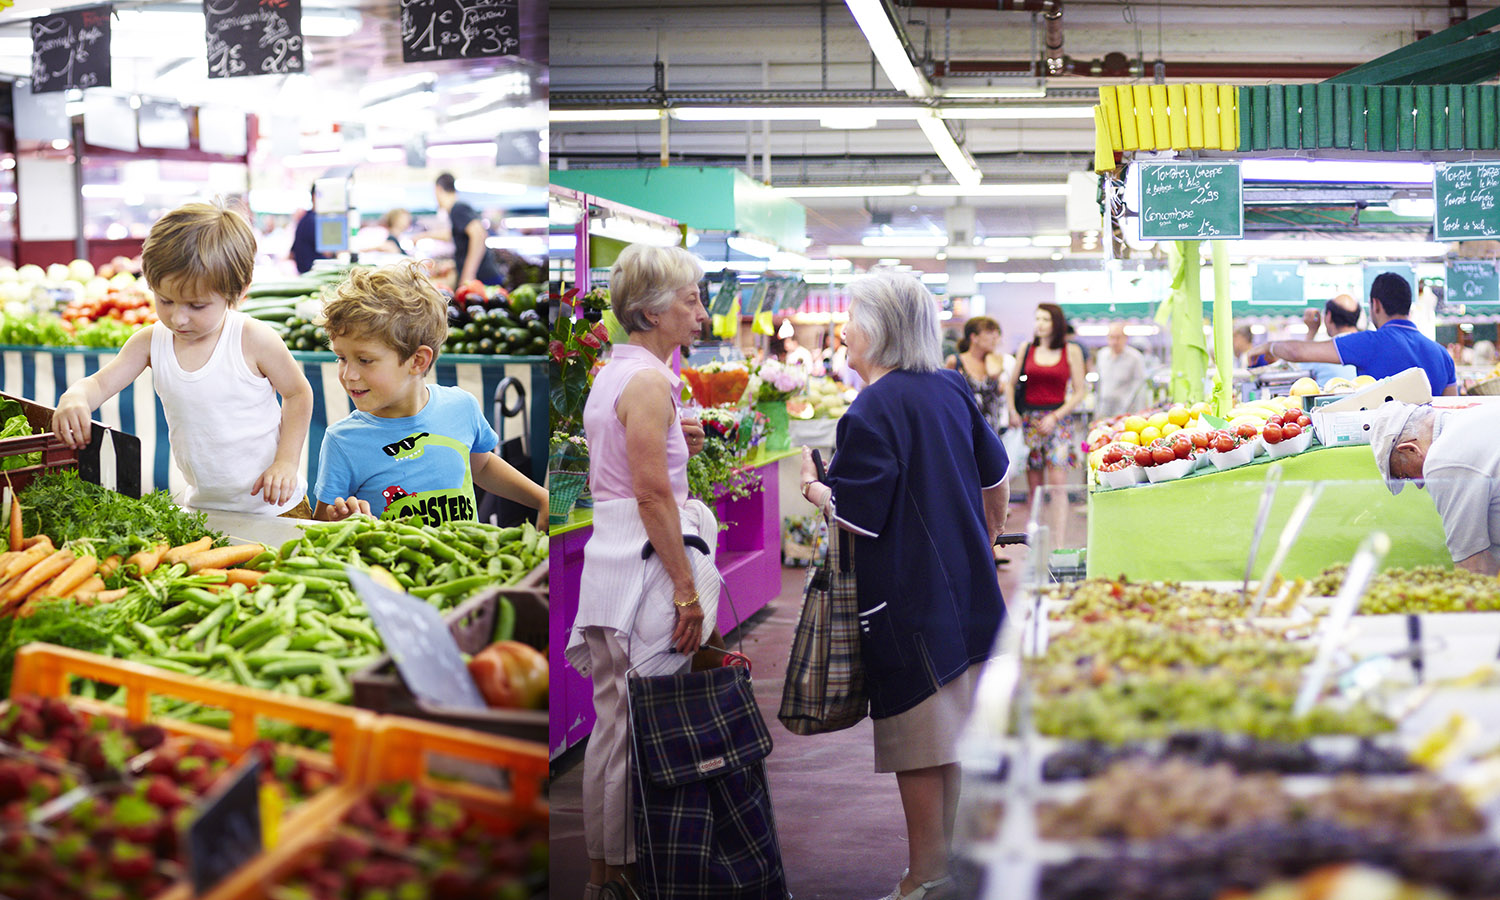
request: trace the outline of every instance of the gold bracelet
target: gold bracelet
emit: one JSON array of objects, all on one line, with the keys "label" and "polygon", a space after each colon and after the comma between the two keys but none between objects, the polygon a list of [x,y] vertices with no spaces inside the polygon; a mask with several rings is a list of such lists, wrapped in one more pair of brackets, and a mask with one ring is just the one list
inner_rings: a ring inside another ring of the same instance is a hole
[{"label": "gold bracelet", "polygon": [[684,602],[673,600],[674,605],[680,608],[684,608],[694,606],[699,604],[699,596],[697,590],[694,588],[693,596],[691,600]]}]

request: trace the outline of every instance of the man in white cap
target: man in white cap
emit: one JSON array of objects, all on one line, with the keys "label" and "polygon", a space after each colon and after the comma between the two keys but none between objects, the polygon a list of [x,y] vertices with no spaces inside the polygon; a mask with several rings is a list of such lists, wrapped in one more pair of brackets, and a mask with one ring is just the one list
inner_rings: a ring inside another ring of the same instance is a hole
[{"label": "man in white cap", "polygon": [[1371,422],[1371,447],[1378,468],[1392,494],[1399,493],[1408,479],[1429,491],[1443,523],[1447,547],[1457,567],[1490,575],[1500,573],[1500,413],[1486,408],[1456,411],[1442,411],[1431,406],[1391,401],[1376,409]]}]

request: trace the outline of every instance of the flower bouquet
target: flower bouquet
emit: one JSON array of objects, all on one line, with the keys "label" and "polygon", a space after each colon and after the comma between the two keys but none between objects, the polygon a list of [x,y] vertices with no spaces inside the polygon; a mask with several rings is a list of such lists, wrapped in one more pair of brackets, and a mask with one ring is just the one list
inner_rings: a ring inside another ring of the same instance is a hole
[{"label": "flower bouquet", "polygon": [[698,367],[683,367],[682,374],[690,387],[695,403],[704,408],[738,404],[750,379],[750,373],[744,366],[713,361]]},{"label": "flower bouquet", "polygon": [[[548,349],[552,429],[557,432],[582,432],[582,413],[593,378],[593,372],[609,342],[609,330],[603,322],[590,322],[584,318],[560,315],[552,330]],[[578,291],[572,289],[559,297],[563,303],[572,303]]]},{"label": "flower bouquet", "polygon": [[767,417],[769,424],[767,450],[778,451],[790,449],[789,418],[787,401],[801,391],[807,384],[807,372],[797,367],[789,367],[774,360],[768,360],[759,366],[750,381],[749,389],[755,399],[755,408]]},{"label": "flower bouquet", "polygon": [[587,485],[589,461],[587,443],[584,435],[557,431],[551,435],[548,474],[549,522],[556,525],[566,522],[574,505],[578,502]]}]

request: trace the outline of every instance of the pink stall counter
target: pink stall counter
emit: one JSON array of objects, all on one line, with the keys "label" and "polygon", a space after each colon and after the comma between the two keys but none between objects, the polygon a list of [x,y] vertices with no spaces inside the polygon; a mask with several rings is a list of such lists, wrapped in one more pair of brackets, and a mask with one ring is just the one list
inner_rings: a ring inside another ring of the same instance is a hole
[{"label": "pink stall counter", "polygon": [[[724,635],[776,598],[781,588],[781,517],[776,466],[783,460],[797,458],[801,449],[753,454],[746,468],[748,476],[763,487],[742,498],[720,499],[714,509],[723,528],[720,532],[716,560],[726,589],[719,602],[717,626]],[[591,510],[575,510],[568,523],[550,529],[550,611],[549,634],[550,687],[549,753],[553,759],[582,740],[591,732],[594,718],[590,683],[565,663],[562,652],[578,608],[583,549],[592,532]]]}]

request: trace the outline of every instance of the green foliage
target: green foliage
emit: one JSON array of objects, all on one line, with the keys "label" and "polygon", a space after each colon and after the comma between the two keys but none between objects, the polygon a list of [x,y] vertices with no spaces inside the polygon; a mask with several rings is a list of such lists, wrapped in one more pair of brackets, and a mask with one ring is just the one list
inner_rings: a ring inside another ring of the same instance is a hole
[{"label": "green foliage", "polygon": [[208,530],[205,513],[185,511],[176,505],[165,491],[156,491],[137,500],[82,480],[74,470],[57,470],[38,476],[20,495],[23,508],[22,529],[26,535],[47,534],[56,547],[75,540],[87,539],[94,554],[101,559],[116,553],[125,555],[163,541],[176,546],[212,533],[216,544],[223,542],[223,534]]}]

